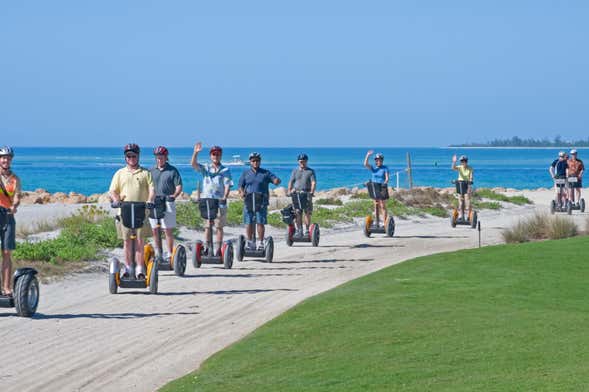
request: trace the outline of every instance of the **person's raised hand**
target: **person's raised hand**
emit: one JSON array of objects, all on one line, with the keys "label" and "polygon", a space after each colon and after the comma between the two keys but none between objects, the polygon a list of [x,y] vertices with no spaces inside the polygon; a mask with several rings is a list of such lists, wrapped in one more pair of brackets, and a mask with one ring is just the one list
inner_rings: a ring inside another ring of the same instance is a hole
[{"label": "person's raised hand", "polygon": [[202,151],[203,147],[202,146],[202,141],[201,143],[200,141],[196,143],[194,147],[194,153],[198,153]]}]

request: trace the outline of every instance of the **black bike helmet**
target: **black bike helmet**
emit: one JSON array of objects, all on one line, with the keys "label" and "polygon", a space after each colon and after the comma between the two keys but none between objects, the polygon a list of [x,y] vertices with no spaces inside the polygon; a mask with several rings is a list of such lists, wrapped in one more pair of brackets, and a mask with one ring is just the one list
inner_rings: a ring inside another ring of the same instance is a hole
[{"label": "black bike helmet", "polygon": [[298,155],[297,160],[299,161],[303,160],[301,161],[307,161],[308,159],[308,158],[307,154],[303,153],[302,153]]},{"label": "black bike helmet", "polygon": [[124,150],[124,154],[126,154],[128,152],[133,152],[137,154],[141,153],[140,152],[140,148],[137,144],[133,143],[128,143],[130,144],[125,145]]},{"label": "black bike helmet", "polygon": [[261,154],[257,152],[253,152],[249,154],[249,160],[261,160]]},{"label": "black bike helmet", "polygon": [[382,153],[378,153],[376,154],[374,159],[379,159],[384,160],[384,155]]},{"label": "black bike helmet", "polygon": [[4,146],[0,147],[0,156],[7,156],[14,157],[14,152],[12,148],[8,146]]}]

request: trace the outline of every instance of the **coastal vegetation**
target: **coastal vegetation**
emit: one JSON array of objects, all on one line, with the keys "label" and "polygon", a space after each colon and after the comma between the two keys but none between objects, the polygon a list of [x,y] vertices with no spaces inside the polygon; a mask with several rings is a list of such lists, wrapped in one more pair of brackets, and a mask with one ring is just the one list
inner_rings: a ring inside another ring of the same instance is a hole
[{"label": "coastal vegetation", "polygon": [[[34,227],[21,229],[18,236],[25,239],[19,243],[14,254],[15,259],[26,261],[36,261],[49,262],[55,265],[65,262],[91,260],[96,260],[103,250],[122,246],[122,242],[116,238],[116,232],[113,217],[105,210],[95,205],[84,205],[78,212],[51,225],[43,221]],[[405,219],[411,216],[425,217],[429,215],[443,218],[449,216],[449,211],[457,202],[452,193],[432,188],[414,188],[416,189],[395,191],[387,202],[388,211],[397,219]],[[314,208],[313,221],[325,228],[330,228],[338,224],[349,224],[372,213],[373,203],[365,192],[355,192],[348,197],[330,196],[318,198]],[[519,196],[508,197],[490,190],[480,189],[474,194],[473,205],[478,209],[498,209],[502,207],[500,202],[519,204],[530,203],[529,199]],[[177,224],[193,230],[202,230],[204,226],[197,203],[187,201],[177,203]],[[237,200],[231,200],[228,204],[227,223],[231,226],[242,225],[243,203]],[[278,228],[286,228],[278,209],[290,201],[284,197],[268,215],[268,225]],[[30,235],[43,231],[56,231],[55,236],[39,240],[33,239]],[[560,238],[552,235],[545,238]]]},{"label": "coastal vegetation", "polygon": [[526,139],[515,136],[514,137],[505,139],[496,139],[486,142],[481,142],[457,144],[450,145],[450,147],[556,147],[554,148],[563,147],[589,147],[589,137],[585,140],[564,140],[561,136],[557,136],[552,140],[546,139],[548,138],[540,139],[528,138]]},{"label": "coastal vegetation", "polygon": [[396,390],[413,391],[436,390],[460,391],[483,390],[579,390],[585,387],[589,352],[589,334],[583,326],[589,313],[589,302],[585,301],[589,266],[577,251],[589,247],[589,237],[576,237],[565,240],[503,245],[434,255],[410,260],[355,280],[307,300],[261,327],[242,340],[206,360],[198,370],[163,387],[164,392],[189,391],[337,391]]},{"label": "coastal vegetation", "polygon": [[504,229],[502,232],[503,239],[508,243],[518,243],[527,242],[535,240],[554,239],[559,239],[571,237],[578,235],[580,231],[575,222],[564,217],[547,215],[549,214],[536,213],[536,214],[528,218],[521,220],[511,228]]},{"label": "coastal vegetation", "polygon": [[103,209],[94,205],[85,205],[74,214],[58,221],[57,227],[61,229],[56,238],[38,241],[28,241],[20,242],[14,252],[14,258],[20,260],[29,260],[50,262],[55,264],[65,261],[95,260],[102,249],[111,248],[122,246],[122,241],[117,239],[115,226],[113,218]]}]

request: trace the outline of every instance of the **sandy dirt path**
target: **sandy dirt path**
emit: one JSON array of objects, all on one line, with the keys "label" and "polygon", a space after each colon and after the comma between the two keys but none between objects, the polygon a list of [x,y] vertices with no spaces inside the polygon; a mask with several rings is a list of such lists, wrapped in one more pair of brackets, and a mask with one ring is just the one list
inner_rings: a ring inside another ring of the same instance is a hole
[{"label": "sandy dirt path", "polygon": [[[42,286],[38,313],[33,319],[17,318],[10,309],[0,309],[0,338],[4,360],[0,370],[0,391],[151,391],[195,369],[210,355],[243,337],[264,323],[305,299],[355,278],[417,256],[478,246],[477,232],[464,226],[451,230],[447,219],[398,220],[395,239],[385,238],[380,234],[368,239],[363,236],[359,227],[322,235],[320,247],[314,248],[305,243],[289,248],[278,239],[274,263],[268,264],[257,261],[235,262],[232,271],[209,265],[197,270],[189,264],[185,278],[175,277],[172,272],[160,272],[159,295],[150,295],[138,290],[123,290],[117,295],[108,295],[107,274],[81,274],[60,282]],[[483,230],[483,246],[501,242],[500,230],[533,211],[534,207],[516,207],[498,212],[486,211],[480,214]],[[580,223],[586,217],[577,217]]]}]

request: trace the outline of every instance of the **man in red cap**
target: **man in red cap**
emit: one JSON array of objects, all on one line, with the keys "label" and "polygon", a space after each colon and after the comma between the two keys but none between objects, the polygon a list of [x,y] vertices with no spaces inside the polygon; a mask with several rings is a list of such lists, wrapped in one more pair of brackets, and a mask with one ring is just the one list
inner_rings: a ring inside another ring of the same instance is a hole
[{"label": "man in red cap", "polygon": [[[227,211],[227,200],[232,184],[233,186],[230,170],[221,163],[222,153],[222,148],[218,146],[214,146],[210,148],[210,163],[206,164],[202,164],[198,162],[198,155],[203,149],[201,142],[197,142],[194,147],[191,164],[195,171],[199,172],[203,176],[201,195],[202,198],[211,198],[219,200],[219,211],[214,223],[216,228],[216,254],[220,255],[220,251],[223,241],[223,228],[226,223]],[[205,227],[205,238],[209,238],[208,227],[208,223]]]}]

